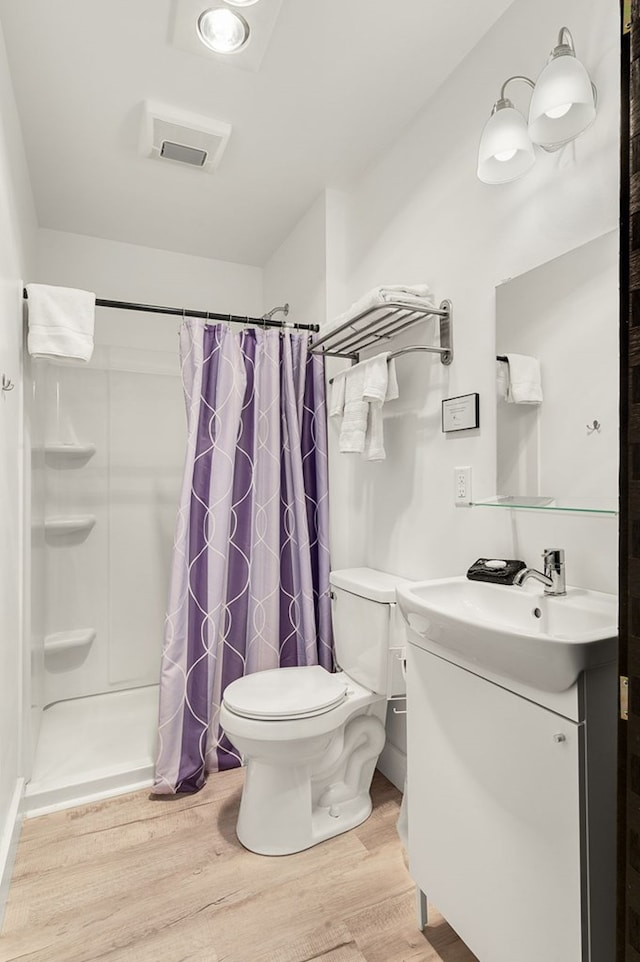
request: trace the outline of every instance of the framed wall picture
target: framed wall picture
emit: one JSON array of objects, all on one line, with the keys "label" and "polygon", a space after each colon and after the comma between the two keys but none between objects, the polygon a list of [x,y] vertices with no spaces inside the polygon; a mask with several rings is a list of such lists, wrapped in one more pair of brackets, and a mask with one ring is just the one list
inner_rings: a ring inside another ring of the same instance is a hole
[{"label": "framed wall picture", "polygon": [[442,400],[442,431],[446,433],[471,429],[479,427],[479,393],[474,393],[466,395]]}]

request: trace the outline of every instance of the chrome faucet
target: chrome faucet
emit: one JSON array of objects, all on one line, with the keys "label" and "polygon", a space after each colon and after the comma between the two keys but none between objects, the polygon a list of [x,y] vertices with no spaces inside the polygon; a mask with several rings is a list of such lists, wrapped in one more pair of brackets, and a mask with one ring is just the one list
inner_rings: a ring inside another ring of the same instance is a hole
[{"label": "chrome faucet", "polygon": [[513,584],[520,587],[524,585],[531,577],[544,585],[544,594],[556,596],[566,594],[564,549],[545,549],[542,555],[544,562],[544,573],[532,568],[524,568],[516,575]]}]

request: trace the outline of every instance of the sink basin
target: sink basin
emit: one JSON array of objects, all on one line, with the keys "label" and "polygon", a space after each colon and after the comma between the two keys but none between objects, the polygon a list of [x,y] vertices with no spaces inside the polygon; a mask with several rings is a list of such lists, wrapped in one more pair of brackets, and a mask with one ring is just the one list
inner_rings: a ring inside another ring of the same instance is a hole
[{"label": "sink basin", "polygon": [[544,596],[542,585],[529,580],[524,587],[498,585],[468,580],[465,576],[403,585],[396,588],[400,611],[411,630],[410,641],[451,659],[465,662],[545,691],[560,692],[572,686],[581,672],[614,661],[617,653],[617,595],[568,586],[565,596]]}]

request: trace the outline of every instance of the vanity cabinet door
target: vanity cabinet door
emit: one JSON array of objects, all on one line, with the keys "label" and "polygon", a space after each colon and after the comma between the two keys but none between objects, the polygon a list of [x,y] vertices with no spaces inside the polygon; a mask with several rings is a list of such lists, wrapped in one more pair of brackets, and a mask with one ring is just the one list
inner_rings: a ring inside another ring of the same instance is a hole
[{"label": "vanity cabinet door", "polygon": [[583,727],[415,646],[408,645],[408,761],[410,870],[415,882],[482,962],[583,962],[581,904],[580,761]]}]

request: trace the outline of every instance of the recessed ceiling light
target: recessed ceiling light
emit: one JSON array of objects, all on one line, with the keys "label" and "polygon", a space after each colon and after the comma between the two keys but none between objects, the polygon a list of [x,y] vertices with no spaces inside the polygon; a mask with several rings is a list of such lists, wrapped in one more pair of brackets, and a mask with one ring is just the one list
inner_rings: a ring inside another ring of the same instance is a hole
[{"label": "recessed ceiling light", "polygon": [[204,11],[199,17],[197,27],[200,38],[204,44],[217,53],[232,53],[238,51],[248,42],[250,30],[248,23],[240,14],[226,8],[214,8]]},{"label": "recessed ceiling light", "polygon": [[259,1],[257,0],[225,0],[225,2],[234,6],[238,6],[243,7],[250,6]]}]

